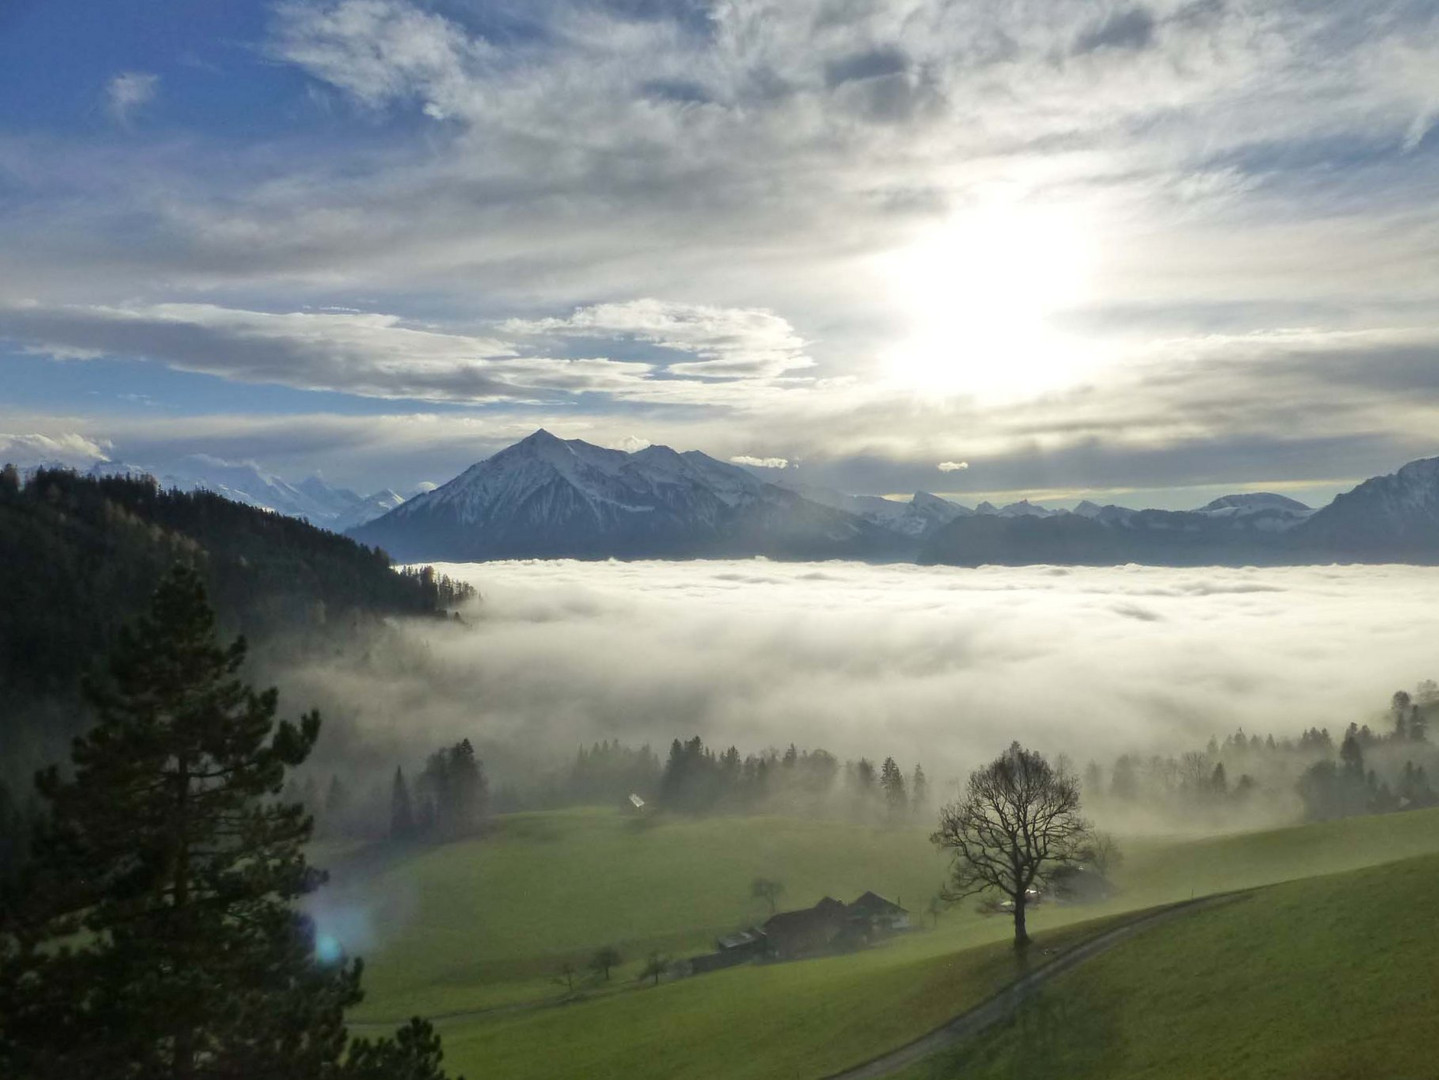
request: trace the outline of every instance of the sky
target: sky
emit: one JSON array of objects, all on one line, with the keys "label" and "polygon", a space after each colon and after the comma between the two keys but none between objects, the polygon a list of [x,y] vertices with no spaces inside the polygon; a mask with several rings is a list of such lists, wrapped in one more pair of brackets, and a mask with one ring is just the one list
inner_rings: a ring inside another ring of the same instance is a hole
[{"label": "sky", "polygon": [[253,462],[295,480],[314,471],[363,491],[441,481],[538,427],[613,447],[663,443],[847,491],[1192,506],[1228,490],[1280,490],[1312,502],[1439,449],[1439,5],[1431,2],[927,0],[295,0],[198,5],[169,0],[12,0],[0,6],[0,457],[164,465],[193,452]]}]

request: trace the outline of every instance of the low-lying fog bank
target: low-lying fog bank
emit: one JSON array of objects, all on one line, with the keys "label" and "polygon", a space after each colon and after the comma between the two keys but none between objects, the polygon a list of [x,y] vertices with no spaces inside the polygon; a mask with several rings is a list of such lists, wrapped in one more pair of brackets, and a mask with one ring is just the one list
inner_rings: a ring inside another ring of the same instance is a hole
[{"label": "low-lying fog bank", "polygon": [[713,747],[822,746],[840,756],[923,762],[938,790],[1015,739],[1077,763],[1112,760],[1118,753],[1178,753],[1235,730],[1291,737],[1314,725],[1335,731],[1381,714],[1390,693],[1436,674],[1439,569],[1401,566],[1266,568],[958,568],[751,561],[635,562],[530,561],[442,565],[436,569],[475,584],[482,596],[460,624],[416,624],[370,651],[364,663],[310,667],[287,676],[287,697],[296,708],[314,701],[359,723],[365,748],[379,760],[413,762],[444,741],[472,737],[501,785],[506,770],[561,763],[583,742],[619,737],[629,744],[650,742],[663,757],[672,737],[699,734]]}]

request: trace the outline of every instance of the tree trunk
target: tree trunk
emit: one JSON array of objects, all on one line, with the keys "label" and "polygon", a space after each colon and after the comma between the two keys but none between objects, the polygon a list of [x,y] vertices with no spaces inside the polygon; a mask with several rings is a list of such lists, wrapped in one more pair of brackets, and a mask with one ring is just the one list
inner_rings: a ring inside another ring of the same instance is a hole
[{"label": "tree trunk", "polygon": [[1013,898],[1014,906],[1014,946],[1015,950],[1021,950],[1028,946],[1030,941],[1026,928],[1026,897],[1023,891]]}]

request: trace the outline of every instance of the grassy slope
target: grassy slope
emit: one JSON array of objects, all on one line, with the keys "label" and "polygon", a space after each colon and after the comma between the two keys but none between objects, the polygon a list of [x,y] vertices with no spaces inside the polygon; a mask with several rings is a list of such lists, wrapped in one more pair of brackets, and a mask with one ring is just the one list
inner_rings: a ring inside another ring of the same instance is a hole
[{"label": "grassy slope", "polygon": [[[824,1075],[866,1059],[943,1023],[955,1012],[980,1002],[1019,976],[1018,962],[1008,942],[995,942],[959,952],[931,956],[926,942],[913,940],[852,955],[735,969],[650,988],[636,988],[583,1004],[493,1020],[442,1025],[448,1060],[468,1073],[513,1078],[600,1080],[641,1077],[684,1077],[699,1080],[753,1080]],[[1058,948],[1096,932],[1106,920],[1039,935],[1040,947]]]},{"label": "grassy slope", "polygon": [[1439,942],[1432,916],[1439,911],[1439,858],[1428,856],[1374,868],[1275,886],[1233,906],[1207,910],[1133,938],[1056,981],[1010,1025],[906,1074],[906,1080],[991,1080],[1059,1076],[1072,1080],[1180,1080],[1216,1077],[1310,1080],[1434,1078],[1439,1072]]},{"label": "grassy slope", "polygon": [[[375,912],[372,922],[387,924],[378,948],[366,948],[368,998],[357,1018],[405,1016],[416,1010],[439,1013],[556,994],[549,977],[566,958],[582,963],[600,944],[615,943],[631,963],[615,977],[622,978],[652,949],[679,956],[708,951],[715,935],[768,917],[767,906],[748,897],[755,876],[778,878],[786,885],[781,907],[810,906],[827,893],[847,901],[872,888],[920,911],[939,885],[944,867],[920,828],[890,830],[840,823],[777,818],[728,818],[658,823],[644,827],[611,811],[583,810],[507,816],[494,835],[481,841],[444,845],[360,875],[341,867],[324,903],[342,908],[348,899]],[[359,875],[362,888],[346,887]]]},{"label": "grassy slope", "polygon": [[[368,878],[375,893],[409,903],[403,927],[382,950],[368,950],[370,998],[360,1016],[391,1018],[418,1012],[434,1015],[557,992],[545,977],[561,959],[616,940],[635,958],[651,947],[701,951],[712,931],[753,921],[765,912],[746,895],[749,879],[760,873],[786,881],[786,905],[803,906],[827,892],[847,898],[867,887],[903,896],[914,909],[933,891],[941,866],[920,829],[896,830],[778,819],[728,819],[667,823],[639,830],[609,812],[584,811],[510,818],[496,838],[432,849],[384,868]],[[452,1064],[469,1074],[517,1076],[814,1076],[871,1055],[920,1034],[1006,978],[1004,953],[956,955],[1006,935],[1005,923],[962,910],[945,917],[940,928],[869,953],[791,965],[745,968],[637,991],[621,971],[610,994],[556,1010],[453,1020],[443,1024]],[[1420,812],[1180,844],[1135,846],[1122,876],[1124,896],[1105,908],[1040,908],[1032,924],[1042,934],[1078,920],[1191,895],[1361,866],[1439,849],[1439,812]]]}]

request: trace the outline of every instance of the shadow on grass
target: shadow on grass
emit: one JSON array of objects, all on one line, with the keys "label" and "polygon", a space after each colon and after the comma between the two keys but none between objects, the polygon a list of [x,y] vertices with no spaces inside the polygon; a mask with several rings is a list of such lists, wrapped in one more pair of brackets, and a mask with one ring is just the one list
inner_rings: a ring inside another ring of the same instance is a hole
[{"label": "shadow on grass", "polygon": [[1009,1020],[964,1044],[936,1055],[918,1075],[928,1080],[1044,1080],[1064,1076],[1102,1075],[1122,1054],[1122,1039],[1118,1020],[1120,1002],[1081,997],[1071,989],[1046,985],[1035,991]]}]

